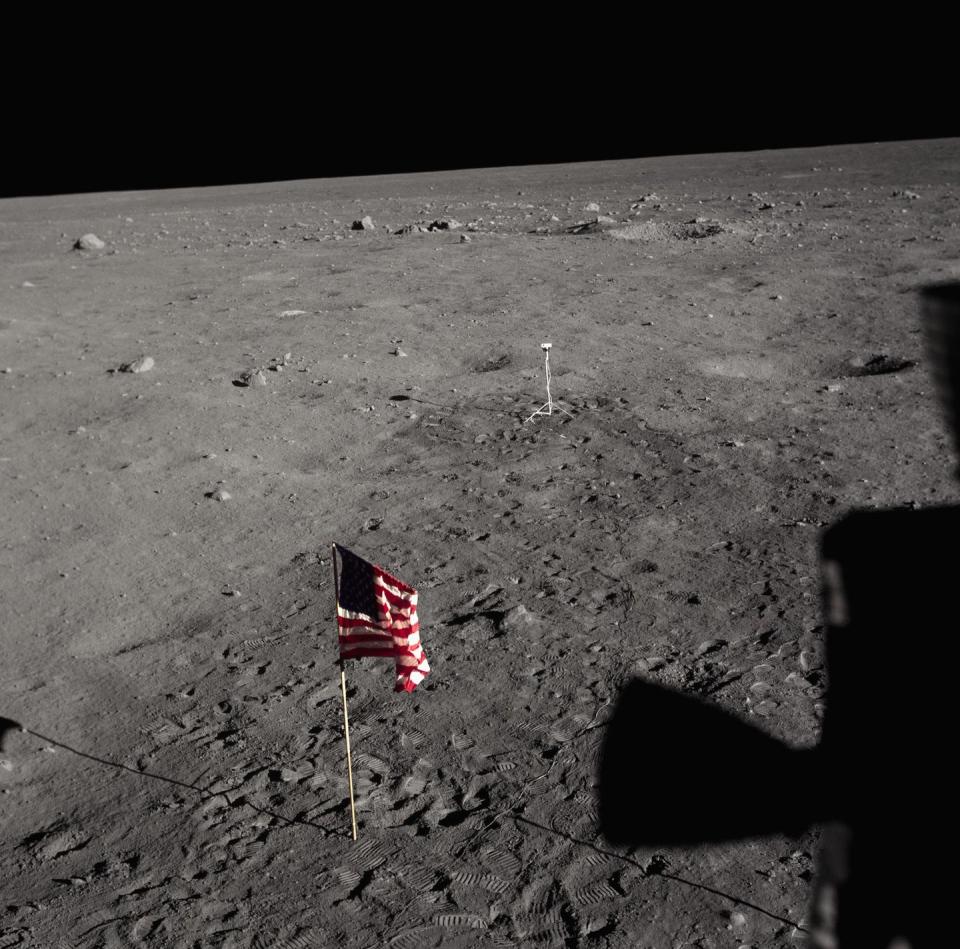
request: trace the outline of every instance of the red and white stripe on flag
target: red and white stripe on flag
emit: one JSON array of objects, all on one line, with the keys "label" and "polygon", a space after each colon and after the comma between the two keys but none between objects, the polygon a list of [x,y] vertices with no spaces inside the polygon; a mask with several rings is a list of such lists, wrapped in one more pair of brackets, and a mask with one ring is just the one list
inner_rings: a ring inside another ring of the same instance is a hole
[{"label": "red and white stripe on flag", "polygon": [[396,670],[396,691],[411,691],[423,680],[430,670],[420,639],[417,610],[418,592],[381,568],[366,561],[337,544],[342,566],[337,607],[340,659],[356,659],[366,657],[393,657]]}]

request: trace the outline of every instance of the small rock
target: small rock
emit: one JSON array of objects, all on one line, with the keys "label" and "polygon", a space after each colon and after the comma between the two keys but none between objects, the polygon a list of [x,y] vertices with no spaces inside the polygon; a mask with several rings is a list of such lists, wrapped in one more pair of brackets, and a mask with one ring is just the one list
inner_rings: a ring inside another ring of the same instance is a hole
[{"label": "small rock", "polygon": [[392,355],[403,358],[406,358],[408,354],[399,347],[396,347],[392,354]]},{"label": "small rock", "polygon": [[702,643],[695,651],[695,656],[700,657],[719,650],[727,645],[727,641],[719,638],[709,639]]},{"label": "small rock", "polygon": [[365,230],[371,230],[375,229],[375,225],[371,217],[368,215],[359,220],[352,221],[351,229],[356,231]]},{"label": "small rock", "polygon": [[228,491],[220,488],[213,491],[209,492],[204,496],[216,501],[224,501],[229,500],[233,497]]},{"label": "small rock", "polygon": [[730,922],[733,927],[744,927],[747,923],[747,918],[742,912],[733,912],[730,916]]},{"label": "small rock", "polygon": [[155,364],[154,359],[149,356],[142,356],[137,359],[120,367],[120,372],[136,373],[140,373],[149,371],[153,369]]},{"label": "small rock", "polygon": [[465,233],[460,235],[460,243],[468,243],[472,241],[472,238],[467,234]]},{"label": "small rock", "polygon": [[589,212],[599,212],[600,208],[599,204],[595,202],[590,202],[584,207],[584,211]]},{"label": "small rock", "polygon": [[264,386],[268,383],[262,369],[246,370],[235,380],[234,385],[247,387],[256,385],[260,386]]},{"label": "small rock", "polygon": [[582,221],[570,226],[566,228],[566,233],[575,234],[581,234],[598,233],[603,229],[597,220],[586,222]]},{"label": "small rock", "polygon": [[105,243],[93,233],[88,233],[77,240],[74,245],[74,249],[79,250],[99,250],[105,248]]},{"label": "small rock", "polygon": [[914,191],[908,190],[897,190],[892,193],[892,197],[897,197],[906,198],[912,200],[919,199],[920,195]]},{"label": "small rock", "polygon": [[283,311],[279,314],[281,318],[294,317],[294,316],[305,315],[307,311],[296,309]]},{"label": "small rock", "polygon": [[34,288],[35,286],[36,285],[29,281],[25,281],[20,285],[24,288]]}]

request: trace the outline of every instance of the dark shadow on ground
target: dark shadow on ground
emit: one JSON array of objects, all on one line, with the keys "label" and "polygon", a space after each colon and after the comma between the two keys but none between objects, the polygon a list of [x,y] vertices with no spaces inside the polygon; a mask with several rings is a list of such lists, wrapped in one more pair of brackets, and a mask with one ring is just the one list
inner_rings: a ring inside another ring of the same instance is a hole
[{"label": "dark shadow on ground", "polygon": [[[829,687],[822,739],[815,750],[794,750],[748,723],[700,699],[638,679],[625,687],[607,731],[600,773],[601,828],[607,839],[619,845],[677,846],[783,833],[797,835],[814,823],[829,822],[811,914],[814,945],[827,945],[826,931],[834,932],[839,946],[886,949],[896,938],[906,939],[912,949],[940,945],[939,930],[949,921],[956,837],[953,796],[954,703],[952,694],[958,668],[957,547],[960,542],[960,507],[854,512],[826,532],[822,540]],[[754,793],[737,778],[744,769],[763,776],[762,793]]]},{"label": "dark shadow on ground", "polygon": [[[795,751],[718,708],[638,679],[624,691],[609,727],[601,765],[600,800],[602,833],[620,844],[689,844],[800,830],[816,822],[827,822],[811,914],[813,946],[849,949],[885,949],[893,945],[922,949],[938,946],[951,918],[956,861],[954,691],[957,687],[960,506],[853,512],[824,533],[821,548],[829,689],[822,738],[817,750]],[[960,281],[930,285],[921,290],[921,319],[932,376],[959,456],[960,452]],[[765,795],[750,795],[730,774],[731,761],[764,776]],[[873,368],[890,369],[882,360]]]}]

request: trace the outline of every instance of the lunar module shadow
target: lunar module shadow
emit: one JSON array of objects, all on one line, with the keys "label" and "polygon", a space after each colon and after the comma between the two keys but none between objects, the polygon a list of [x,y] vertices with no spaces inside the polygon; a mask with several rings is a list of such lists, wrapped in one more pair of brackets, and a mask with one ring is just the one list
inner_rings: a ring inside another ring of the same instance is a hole
[{"label": "lunar module shadow", "polygon": [[[609,841],[623,845],[690,845],[782,833],[796,835],[817,823],[825,826],[810,921],[812,946],[846,949],[886,949],[895,945],[921,949],[942,945],[944,926],[949,927],[957,858],[952,767],[956,744],[953,729],[958,678],[960,505],[934,508],[856,511],[825,531],[821,543],[828,683],[822,738],[816,749],[793,749],[750,724],[702,700],[637,679],[623,691],[605,737],[599,781],[601,829]],[[923,317],[934,374],[960,453],[960,283],[929,287],[923,294]],[[765,779],[754,794],[734,774],[744,762]]]}]

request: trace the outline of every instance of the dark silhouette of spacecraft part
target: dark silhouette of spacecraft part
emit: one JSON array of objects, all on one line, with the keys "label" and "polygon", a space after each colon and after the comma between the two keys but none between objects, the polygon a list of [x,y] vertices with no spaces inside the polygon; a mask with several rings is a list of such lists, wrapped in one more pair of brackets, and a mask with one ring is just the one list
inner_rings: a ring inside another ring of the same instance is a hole
[{"label": "dark silhouette of spacecraft part", "polygon": [[[796,835],[815,824],[826,825],[810,917],[811,945],[844,949],[885,949],[896,944],[918,949],[943,945],[942,930],[949,928],[956,858],[955,780],[953,776],[955,699],[960,693],[957,640],[960,636],[960,506],[855,511],[824,532],[821,544],[828,689],[821,742],[814,748],[792,749],[746,721],[706,701],[638,679],[625,687],[607,731],[600,769],[601,830],[611,842],[622,845],[677,846],[719,842],[780,833]],[[923,323],[934,378],[960,456],[960,282],[926,287],[921,296]],[[753,785],[742,780],[745,771],[763,777]]]}]

